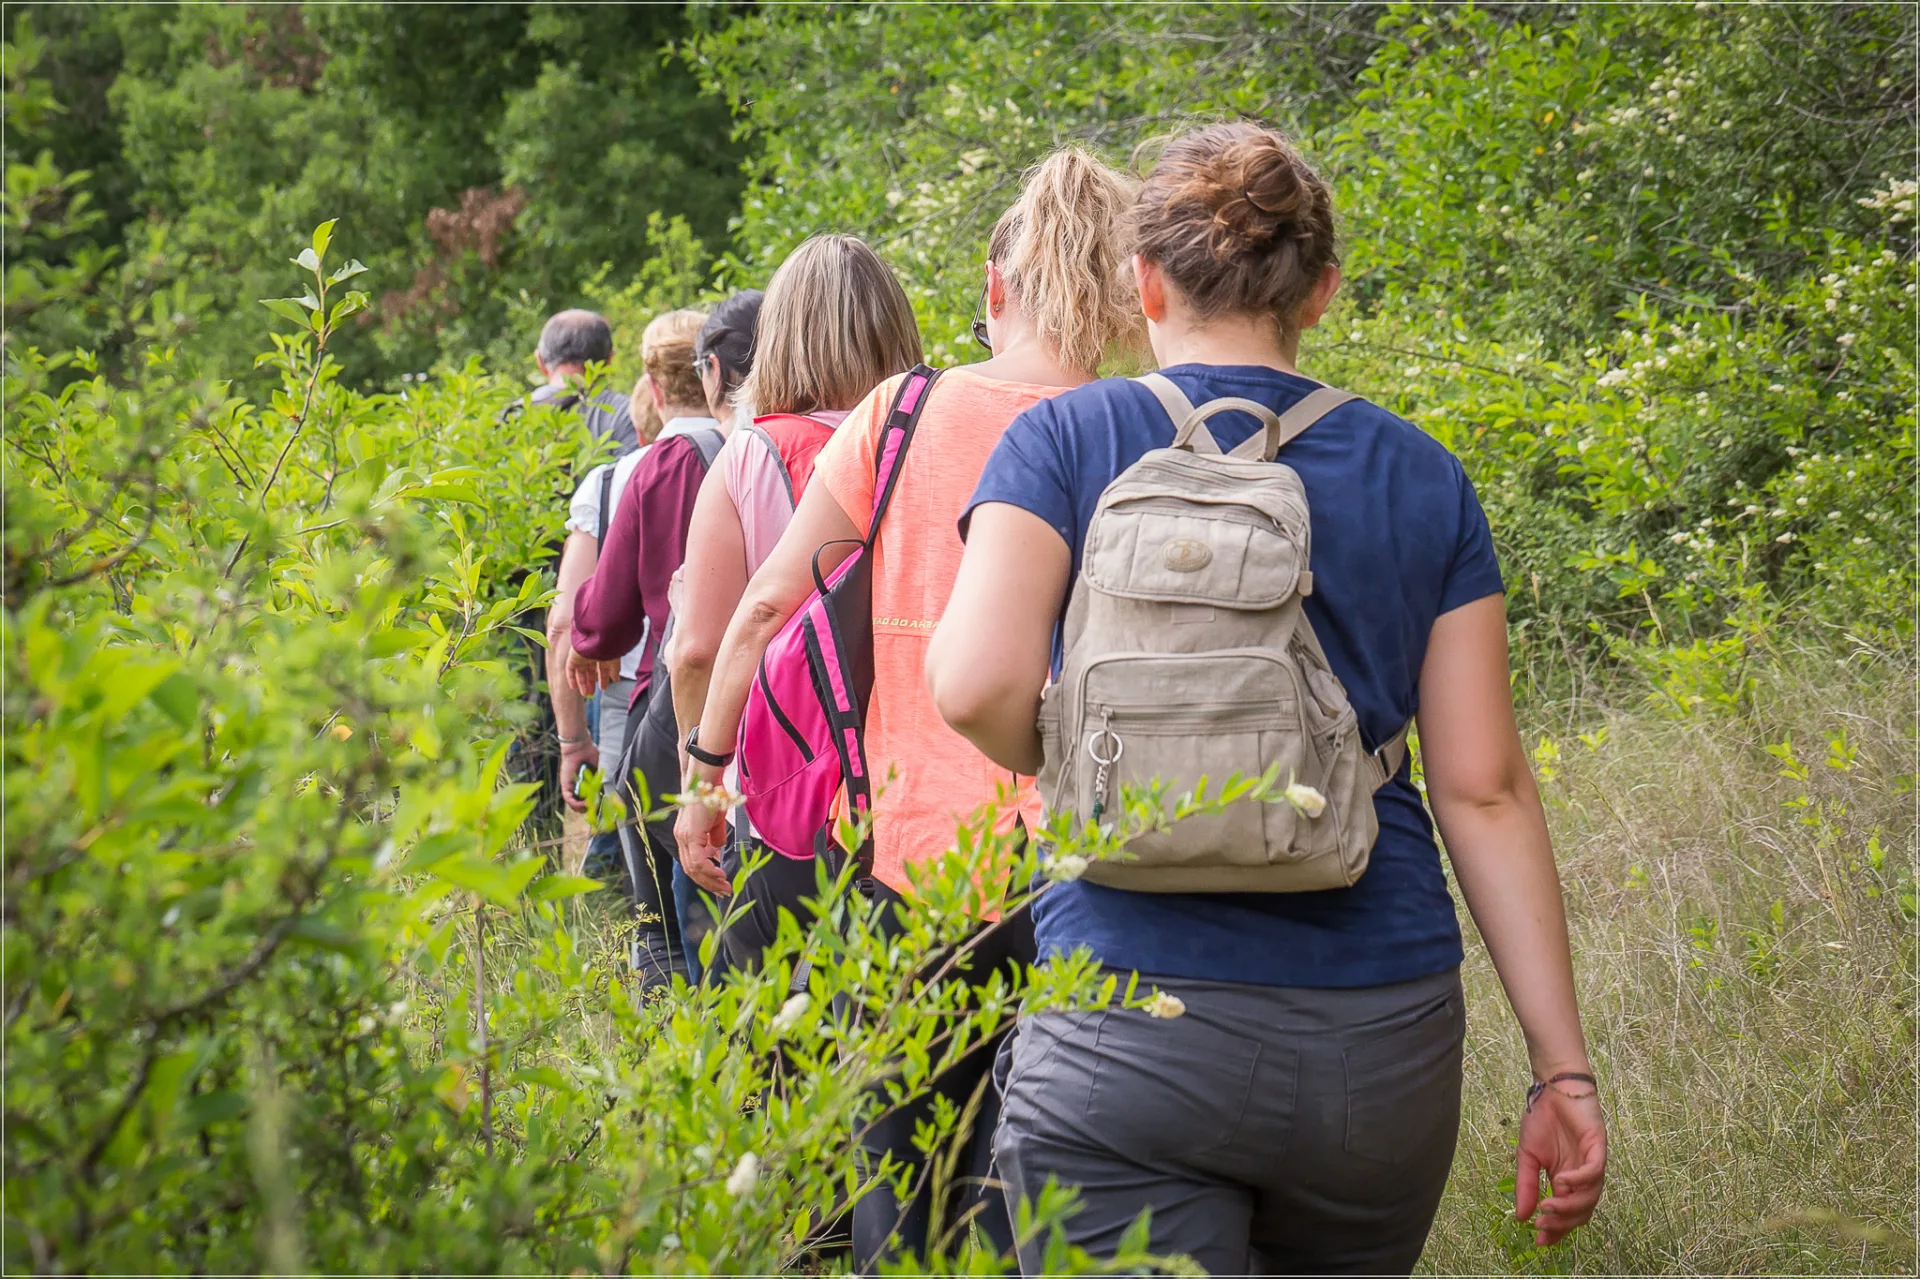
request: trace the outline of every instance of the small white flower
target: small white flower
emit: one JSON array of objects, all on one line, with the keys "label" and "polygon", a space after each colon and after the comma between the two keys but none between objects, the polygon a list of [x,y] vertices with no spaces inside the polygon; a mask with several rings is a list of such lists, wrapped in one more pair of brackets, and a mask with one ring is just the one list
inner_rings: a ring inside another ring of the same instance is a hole
[{"label": "small white flower", "polygon": [[1175,1019],[1185,1014],[1186,1008],[1182,1000],[1164,991],[1159,991],[1142,1006],[1149,1016],[1158,1019]]},{"label": "small white flower", "polygon": [[1788,532],[1780,535],[1775,538],[1776,543],[1786,544],[1795,540],[1795,534]]},{"label": "small white flower", "polygon": [[1294,808],[1309,818],[1317,818],[1325,810],[1327,802],[1325,796],[1315,788],[1298,782],[1291,782],[1285,790],[1284,797]]},{"label": "small white flower", "polygon": [[1089,864],[1089,858],[1078,854],[1064,854],[1051,859],[1048,864],[1048,874],[1051,879],[1062,882],[1067,882],[1079,879],[1085,872]]},{"label": "small white flower", "polygon": [[1837,336],[1836,340],[1837,344],[1844,348],[1852,346],[1856,340],[1856,335],[1853,333],[1844,333]]},{"label": "small white flower", "polygon": [[810,994],[803,991],[790,996],[772,1020],[771,1027],[776,1037],[784,1036],[794,1029],[809,1010],[811,1001]]},{"label": "small white flower", "polygon": [[743,1197],[751,1193],[757,1182],[760,1170],[760,1160],[756,1154],[750,1151],[742,1154],[733,1171],[726,1180],[725,1187],[729,1194],[737,1198]]},{"label": "small white flower", "polygon": [[1782,392],[1786,389],[1784,384],[1776,382],[1769,384],[1768,390],[1771,392],[1777,393]]}]

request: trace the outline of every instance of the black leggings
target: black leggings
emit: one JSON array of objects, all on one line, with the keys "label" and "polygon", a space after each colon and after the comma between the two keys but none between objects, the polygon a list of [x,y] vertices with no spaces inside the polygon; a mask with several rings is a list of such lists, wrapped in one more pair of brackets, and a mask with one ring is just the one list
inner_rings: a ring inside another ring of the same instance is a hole
[{"label": "black leggings", "polygon": [[[770,852],[764,865],[744,882],[736,899],[725,899],[721,905],[724,911],[746,908],[724,928],[716,957],[729,967],[751,972],[760,969],[766,952],[777,938],[779,913],[783,908],[794,915],[803,933],[813,925],[814,913],[801,903],[819,896],[817,864],[815,859],[798,860]],[[730,881],[738,874],[745,856],[739,837],[731,835],[721,855],[721,868]],[[843,864],[836,858],[828,862],[829,876],[837,875]]]},{"label": "black leggings", "polygon": [[665,804],[665,796],[678,788],[671,701],[663,662],[656,662],[652,685],[629,711],[626,742],[616,776],[620,794],[633,817],[619,829],[623,859],[629,874],[637,932],[632,948],[632,963],[642,991],[669,986],[674,976],[687,977],[689,972],[673,890],[673,871],[678,859],[671,809],[652,821],[642,820],[648,809],[632,783],[632,772],[639,771],[647,783],[647,799],[655,809]]},{"label": "black leggings", "polygon": [[[910,1198],[903,1201],[889,1184],[876,1185],[854,1206],[852,1226],[855,1273],[872,1274],[880,1263],[907,1251],[921,1254],[956,1221],[971,1220],[997,1254],[1010,1256],[1014,1242],[1011,1212],[992,1167],[993,1143],[1001,1102],[990,1075],[996,1052],[1013,1027],[1011,1019],[1004,1027],[972,1048],[933,1081],[927,1093],[876,1122],[861,1141],[868,1167],[876,1167],[884,1154],[909,1167]],[[969,967],[954,973],[975,989],[986,985],[997,970],[1016,980],[1036,956],[1032,920],[1024,907],[975,931]],[[954,1183],[947,1188],[942,1221],[934,1221],[934,1190],[913,1140],[917,1124],[932,1121],[937,1095],[947,1098],[956,1112],[963,1114],[978,1090],[982,1095],[973,1128],[956,1133],[954,1140],[964,1144]],[[883,935],[893,936],[902,930],[895,908],[906,900],[878,882],[866,881]],[[948,959],[950,952],[942,951],[929,958],[922,971],[931,973]]]}]

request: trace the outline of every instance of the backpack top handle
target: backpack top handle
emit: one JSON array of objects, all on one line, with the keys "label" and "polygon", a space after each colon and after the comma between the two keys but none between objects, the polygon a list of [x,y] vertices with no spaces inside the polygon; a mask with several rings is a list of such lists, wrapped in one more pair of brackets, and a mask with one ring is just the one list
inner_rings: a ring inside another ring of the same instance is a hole
[{"label": "backpack top handle", "polygon": [[1218,455],[1222,453],[1204,423],[1218,412],[1238,411],[1250,414],[1263,424],[1265,431],[1250,437],[1226,455],[1249,460],[1274,460],[1280,449],[1336,408],[1360,396],[1322,385],[1280,415],[1253,400],[1237,397],[1223,397],[1196,408],[1176,384],[1162,374],[1156,373],[1135,379],[1153,393],[1177,428],[1171,447],[1205,455]]}]

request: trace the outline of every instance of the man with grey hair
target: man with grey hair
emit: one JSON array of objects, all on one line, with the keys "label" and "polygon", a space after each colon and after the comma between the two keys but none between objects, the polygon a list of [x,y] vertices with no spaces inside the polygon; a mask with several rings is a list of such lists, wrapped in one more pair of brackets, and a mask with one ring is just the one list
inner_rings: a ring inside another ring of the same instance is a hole
[{"label": "man with grey hair", "polygon": [[[589,362],[604,364],[613,358],[612,328],[604,316],[584,309],[567,309],[552,316],[543,327],[535,352],[535,362],[546,381],[528,396],[506,405],[499,418],[503,423],[518,417],[529,403],[579,412],[595,439],[612,439],[616,458],[634,454],[640,444],[627,397],[607,387],[587,396],[585,382]],[[580,766],[589,759],[580,744],[590,742],[582,701],[563,685],[556,688],[554,702],[536,693],[529,698],[537,708],[534,722],[524,731],[508,767],[515,780],[537,782],[541,787],[534,814],[535,823],[550,829],[562,822],[562,808],[580,803],[568,794]],[[546,672],[546,652],[529,641],[525,655],[528,682],[536,688]],[[537,613],[522,617],[522,622],[544,630],[544,618]],[[555,504],[565,508],[570,488],[555,495]],[[516,570],[511,586],[533,569],[529,566]],[[556,557],[563,546],[554,543]]]},{"label": "man with grey hair", "polygon": [[638,447],[639,442],[627,397],[605,388],[588,399],[580,392],[588,362],[607,363],[613,356],[612,328],[602,315],[582,309],[568,309],[555,314],[544,324],[535,353],[535,361],[546,382],[529,396],[533,404],[551,403],[562,409],[578,408],[595,438],[611,438],[621,455]]}]

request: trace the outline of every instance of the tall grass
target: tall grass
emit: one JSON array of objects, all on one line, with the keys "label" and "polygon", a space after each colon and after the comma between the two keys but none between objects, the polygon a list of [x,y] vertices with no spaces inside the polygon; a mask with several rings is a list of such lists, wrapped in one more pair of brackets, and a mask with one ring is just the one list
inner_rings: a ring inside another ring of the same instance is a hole
[{"label": "tall grass", "polygon": [[1565,884],[1583,1009],[1611,1128],[1611,1172],[1599,1217],[1566,1248],[1537,1254],[1510,1216],[1513,1130],[1526,1080],[1522,1043],[1486,955],[1468,931],[1469,1030],[1465,1119],[1454,1174],[1422,1266],[1433,1273],[1914,1273],[1920,1182],[1916,1124],[1915,743],[1915,670],[1910,658],[1857,645],[1848,656],[1777,652],[1754,670],[1754,692],[1744,708],[1674,720],[1631,696],[1533,707],[1531,738]]}]

